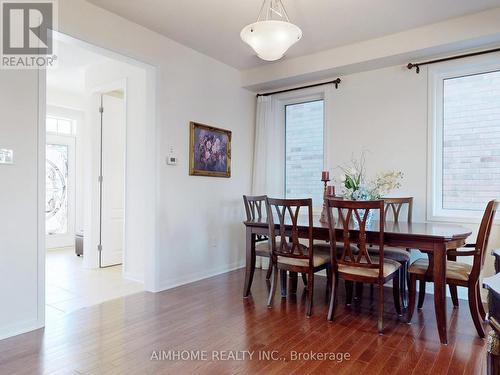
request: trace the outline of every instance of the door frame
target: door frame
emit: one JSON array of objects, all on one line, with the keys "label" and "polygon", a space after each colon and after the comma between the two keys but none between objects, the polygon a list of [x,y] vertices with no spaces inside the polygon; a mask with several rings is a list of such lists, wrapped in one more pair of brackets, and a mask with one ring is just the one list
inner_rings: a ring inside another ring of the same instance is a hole
[{"label": "door frame", "polygon": [[[159,210],[156,204],[159,190],[157,179],[160,165],[157,161],[157,151],[159,142],[157,137],[158,121],[156,101],[157,93],[157,67],[81,40],[53,30],[53,38],[75,44],[123,62],[137,66],[144,69],[146,77],[146,117],[144,121],[144,132],[148,144],[152,145],[145,156],[149,166],[144,167],[144,178],[148,181],[145,205],[153,214],[145,218],[145,224],[148,229],[144,239],[145,256],[144,279],[144,286],[146,291],[155,292],[160,291],[157,259],[159,259],[159,234],[157,229],[159,218]],[[46,96],[47,78],[45,69],[38,69],[38,99],[37,150],[37,157],[38,185],[37,190],[38,204],[37,263],[38,284],[37,289],[37,322],[31,329],[42,328],[45,324],[45,267],[46,259],[45,236],[45,161],[46,127],[45,123],[47,104]]]}]

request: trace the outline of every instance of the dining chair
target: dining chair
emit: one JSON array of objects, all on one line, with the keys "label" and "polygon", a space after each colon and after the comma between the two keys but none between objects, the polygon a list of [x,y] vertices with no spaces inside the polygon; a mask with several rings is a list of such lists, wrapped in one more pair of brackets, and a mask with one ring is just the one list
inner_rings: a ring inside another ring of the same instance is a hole
[{"label": "dining chair", "polygon": [[[384,221],[393,221],[394,223],[398,223],[404,220],[408,223],[412,223],[413,197],[405,197],[403,198],[382,198],[384,202]],[[408,269],[410,261],[410,249],[385,246],[384,251],[384,258],[394,260],[401,264],[399,277],[401,298],[403,307],[406,307],[407,303],[406,293],[407,287]],[[378,248],[374,247],[370,247],[369,250],[370,255],[378,255]],[[405,210],[406,212],[406,219],[399,220]]]},{"label": "dining chair", "polygon": [[[265,195],[255,196],[251,196],[243,195],[243,199],[246,213],[247,221],[258,221],[263,219],[263,207],[265,210],[265,201],[266,197]],[[255,250],[256,256],[262,256],[260,257],[270,258],[269,237],[261,234],[256,235],[255,244]],[[271,275],[272,271],[271,263],[269,262],[268,270],[266,276],[266,280],[270,280]]]},{"label": "dining chair", "polygon": [[[396,311],[400,316],[401,310],[399,287],[399,270],[401,266],[399,262],[389,259],[385,259],[384,242],[384,200],[370,201],[359,201],[341,200],[333,198],[326,198],[328,224],[331,244],[335,244],[339,239],[336,234],[337,220],[342,230],[343,250],[338,260],[335,247],[331,245],[331,266],[332,270],[330,303],[327,317],[328,321],[333,321],[337,299],[338,281],[341,277],[345,282],[354,283],[367,283],[379,285],[378,313],[378,327],[379,333],[383,333],[384,298],[384,284],[393,279],[393,295]],[[372,242],[379,247],[377,256],[370,255],[367,244],[366,226],[370,211],[379,213],[378,229],[377,234]],[[352,253],[351,243],[354,239],[358,249],[357,254]],[[358,223],[355,232],[350,225],[354,220]],[[333,212],[336,208],[338,217],[336,221]]]},{"label": "dining chair", "polygon": [[[476,329],[480,338],[485,336],[481,321],[485,319],[486,315],[481,301],[480,292],[479,277],[484,264],[485,256],[494,217],[498,207],[499,202],[495,200],[491,200],[487,205],[480,225],[476,243],[474,244],[467,244],[462,250],[458,249],[448,251],[448,259],[446,263],[446,283],[453,288],[452,299],[455,307],[458,307],[458,300],[456,290],[457,285],[468,288],[468,299],[471,315]],[[424,301],[426,282],[432,282],[431,274],[428,270],[429,266],[429,259],[419,259],[409,267],[410,282],[409,295],[408,322],[411,321],[415,306],[416,294],[416,283],[419,279],[419,306],[421,307]],[[455,258],[468,256],[473,258],[472,265],[467,263],[458,262],[454,260],[450,260],[450,256]]]},{"label": "dining chair", "polygon": [[494,265],[495,269],[495,274],[500,273],[500,249],[496,249],[492,251],[492,255],[494,256],[495,261]]},{"label": "dining chair", "polygon": [[[324,247],[314,246],[313,230],[312,199],[278,199],[266,198],[267,217],[268,217],[271,254],[271,262],[273,269],[273,274],[267,307],[271,308],[276,289],[279,270],[284,271],[307,274],[307,306],[306,315],[310,318],[312,311],[314,287],[314,273],[326,269],[328,282],[331,278],[329,247],[327,252]],[[301,236],[305,241],[299,241],[299,215],[302,208],[307,210],[300,228]],[[275,216],[280,227],[276,227]],[[286,225],[290,226],[288,231]]]}]

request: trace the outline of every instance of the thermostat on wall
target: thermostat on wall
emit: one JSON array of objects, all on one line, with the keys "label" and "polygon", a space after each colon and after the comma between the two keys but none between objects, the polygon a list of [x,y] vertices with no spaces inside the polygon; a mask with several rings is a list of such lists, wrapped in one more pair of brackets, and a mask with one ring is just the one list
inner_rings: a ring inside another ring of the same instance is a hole
[{"label": "thermostat on wall", "polygon": [[0,164],[13,164],[14,160],[13,159],[13,150],[9,149],[0,149]]},{"label": "thermostat on wall", "polygon": [[169,149],[169,153],[166,160],[167,161],[167,165],[177,165],[178,161],[174,150],[174,146],[170,144]]},{"label": "thermostat on wall", "polygon": [[170,165],[177,165],[177,157],[173,155],[169,155],[168,157],[167,155],[167,164]]}]

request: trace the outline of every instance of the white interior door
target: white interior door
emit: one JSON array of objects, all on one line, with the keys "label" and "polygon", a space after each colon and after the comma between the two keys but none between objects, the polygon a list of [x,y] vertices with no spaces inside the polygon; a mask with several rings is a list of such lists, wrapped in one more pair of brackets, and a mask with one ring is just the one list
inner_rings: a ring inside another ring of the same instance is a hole
[{"label": "white interior door", "polygon": [[101,203],[100,258],[100,268],[123,263],[124,225],[124,219],[125,201],[124,197],[125,181],[125,108],[123,92],[113,92],[102,95],[102,110],[101,147],[101,174],[102,178]]},{"label": "white interior door", "polygon": [[70,246],[74,246],[75,226],[75,138],[71,136],[63,136],[47,134],[46,141],[46,202],[45,206],[46,220],[46,248],[50,249]]}]

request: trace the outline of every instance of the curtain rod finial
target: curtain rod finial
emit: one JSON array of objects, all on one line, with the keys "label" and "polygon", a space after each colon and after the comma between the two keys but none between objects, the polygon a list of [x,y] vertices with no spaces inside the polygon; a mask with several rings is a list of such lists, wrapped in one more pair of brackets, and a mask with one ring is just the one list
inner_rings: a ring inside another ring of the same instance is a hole
[{"label": "curtain rod finial", "polygon": [[420,72],[420,68],[418,64],[408,63],[407,68],[407,69],[412,70],[410,69],[416,68],[416,73],[419,74]]}]

